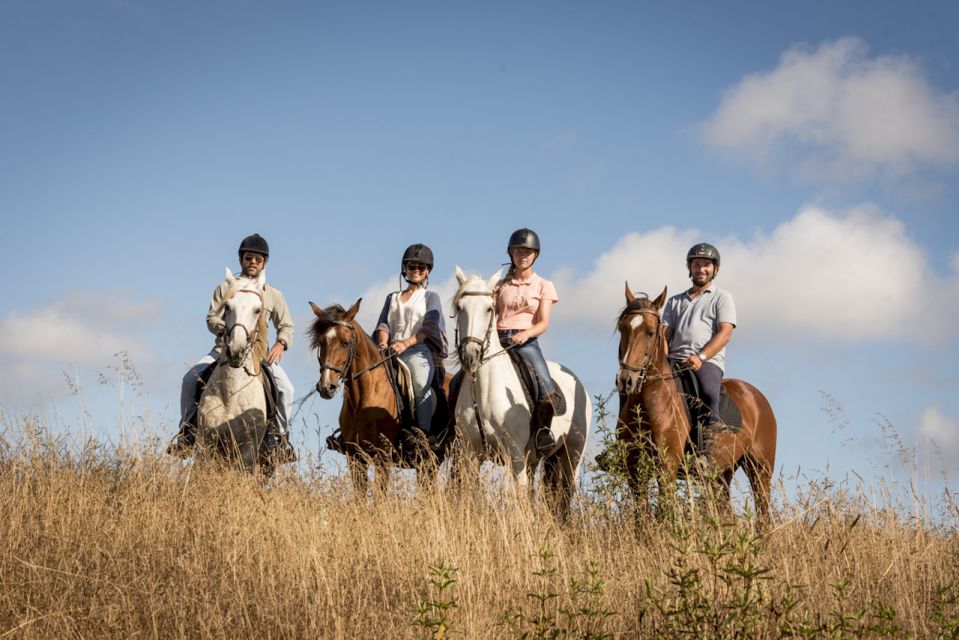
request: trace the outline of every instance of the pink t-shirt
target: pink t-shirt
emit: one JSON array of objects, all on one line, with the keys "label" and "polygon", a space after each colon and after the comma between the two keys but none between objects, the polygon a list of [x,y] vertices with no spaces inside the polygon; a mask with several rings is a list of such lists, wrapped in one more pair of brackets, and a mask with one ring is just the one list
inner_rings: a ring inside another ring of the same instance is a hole
[{"label": "pink t-shirt", "polygon": [[532,328],[534,317],[539,307],[541,300],[550,300],[554,303],[558,302],[557,293],[553,283],[534,273],[528,281],[524,282],[513,280],[508,280],[500,287],[496,302],[496,307],[498,319],[497,330],[519,330]]}]

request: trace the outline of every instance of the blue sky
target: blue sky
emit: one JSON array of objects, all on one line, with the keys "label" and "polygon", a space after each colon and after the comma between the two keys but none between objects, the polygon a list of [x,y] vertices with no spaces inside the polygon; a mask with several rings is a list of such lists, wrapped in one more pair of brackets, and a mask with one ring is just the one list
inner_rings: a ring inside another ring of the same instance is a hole
[{"label": "blue sky", "polygon": [[[728,357],[728,375],[747,379],[767,393],[780,419],[780,462],[783,472],[842,475],[852,468],[871,481],[906,481],[909,471],[882,446],[880,424],[891,423],[906,446],[931,451],[923,475],[955,474],[959,443],[959,401],[955,400],[959,295],[959,236],[954,227],[959,194],[959,51],[954,32],[959,10],[952,2],[660,3],[489,2],[485,3],[33,2],[11,0],[0,5],[0,202],[10,276],[0,307],[2,333],[0,403],[9,417],[41,412],[76,430],[82,401],[98,434],[119,438],[117,388],[99,383],[124,349],[142,377],[133,409],[159,431],[173,429],[180,374],[211,344],[203,320],[209,296],[245,235],[258,231],[272,243],[268,279],[285,293],[297,322],[298,341],[283,360],[301,396],[313,386],[318,371],[303,338],[311,300],[321,305],[364,298],[362,319],[369,323],[396,280],[397,261],[408,243],[426,242],[438,256],[432,285],[449,296],[454,265],[489,276],[500,266],[509,232],[524,225],[538,230],[545,246],[536,270],[557,282],[561,299],[544,344],[548,356],[575,369],[593,394],[610,392],[616,364],[613,319],[621,306],[623,281],[650,293],[685,287],[684,250],[701,239],[717,244],[725,257],[719,284],[733,291],[741,317]],[[314,453],[336,418],[339,400],[307,402],[299,436]],[[72,395],[63,372],[81,383],[82,395]]]}]

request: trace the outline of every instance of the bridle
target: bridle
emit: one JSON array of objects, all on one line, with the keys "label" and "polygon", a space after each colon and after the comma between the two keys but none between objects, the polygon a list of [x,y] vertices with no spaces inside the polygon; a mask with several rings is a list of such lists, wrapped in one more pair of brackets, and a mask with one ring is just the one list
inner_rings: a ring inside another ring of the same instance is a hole
[{"label": "bridle", "polygon": [[341,381],[345,383],[356,379],[375,368],[396,357],[397,354],[391,350],[388,354],[371,365],[355,373],[350,373],[351,368],[355,359],[357,342],[355,326],[350,322],[336,320],[329,323],[335,326],[341,326],[349,329],[351,337],[349,342],[347,359],[342,367],[327,364],[322,361],[322,356],[318,349],[317,357],[320,367],[320,376],[322,377],[324,370],[329,370],[339,374]]},{"label": "bridle", "polygon": [[340,367],[324,363],[322,359],[322,353],[319,349],[317,356],[320,367],[320,374],[321,378],[325,370],[329,370],[339,374],[341,381],[345,381],[350,379],[349,372],[355,358],[356,352],[356,332],[353,323],[339,320],[331,321],[332,325],[348,328],[350,331],[350,341],[348,347],[348,354],[345,363]]},{"label": "bridle", "polygon": [[[226,333],[228,339],[237,327],[243,329],[247,341],[246,346],[240,357],[241,362],[245,360],[252,349],[259,332],[259,321],[257,321],[257,325],[251,332],[242,322],[237,322],[232,325]],[[262,304],[263,298],[262,293],[256,290],[244,289],[240,289],[234,293],[250,293],[258,296]]]},{"label": "bridle", "polygon": [[[461,362],[463,361],[465,348],[468,344],[475,343],[480,345],[480,365],[487,361],[485,355],[490,346],[491,336],[493,332],[494,314],[492,308],[489,313],[489,321],[484,339],[480,339],[474,336],[467,336],[461,340],[459,337],[459,328],[457,323],[455,329],[456,350]],[[487,296],[494,299],[496,294],[492,291],[467,291],[459,294],[457,301],[460,297],[473,296]]]},{"label": "bridle", "polygon": [[[623,360],[620,356],[619,363],[621,370],[625,370],[631,372],[640,374],[640,379],[635,392],[638,394],[644,385],[649,379],[649,370],[653,363],[654,359],[654,352],[658,345],[659,340],[652,340],[650,346],[644,355],[645,359],[644,364],[639,367],[627,364]],[[651,309],[639,309],[624,316],[624,319],[635,314],[644,314],[654,316],[659,322],[659,313]]]}]

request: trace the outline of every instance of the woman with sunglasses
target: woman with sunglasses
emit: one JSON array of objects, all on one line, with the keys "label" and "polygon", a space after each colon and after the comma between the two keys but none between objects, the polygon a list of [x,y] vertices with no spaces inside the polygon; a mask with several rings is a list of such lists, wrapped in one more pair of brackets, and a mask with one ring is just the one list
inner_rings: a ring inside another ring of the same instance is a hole
[{"label": "woman with sunglasses", "polygon": [[428,435],[437,404],[435,393],[441,393],[442,382],[445,377],[444,360],[447,354],[444,316],[439,294],[427,290],[429,275],[434,265],[433,252],[425,244],[412,244],[405,250],[401,263],[401,276],[406,282],[406,289],[388,294],[373,336],[381,350],[391,348],[411,371],[415,400],[415,426]]}]

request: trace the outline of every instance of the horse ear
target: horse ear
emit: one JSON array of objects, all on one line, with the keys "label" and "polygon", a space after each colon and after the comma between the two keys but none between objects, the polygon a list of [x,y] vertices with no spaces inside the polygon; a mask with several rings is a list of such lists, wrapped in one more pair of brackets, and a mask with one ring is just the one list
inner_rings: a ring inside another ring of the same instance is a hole
[{"label": "horse ear", "polygon": [[226,269],[225,267],[226,277],[226,281],[232,285],[235,281],[235,278],[232,272],[228,266]]},{"label": "horse ear", "polygon": [[455,270],[455,274],[459,284],[462,285],[467,279],[464,273],[460,267],[456,264]]},{"label": "horse ear", "polygon": [[493,290],[500,281],[502,276],[502,269],[500,269],[490,278],[487,284],[487,289]]},{"label": "horse ear", "polygon": [[634,302],[636,298],[629,286],[626,280],[625,287],[625,297],[628,305]]},{"label": "horse ear", "polygon": [[264,288],[265,284],[265,269],[261,270],[255,282],[256,287],[261,290]]},{"label": "horse ear", "polygon": [[667,294],[667,287],[664,287],[662,293],[653,301],[653,305],[657,310],[661,308],[666,300]]},{"label": "horse ear", "polygon": [[309,304],[313,311],[316,316],[320,318],[325,318],[326,316],[325,312],[310,300]]},{"label": "horse ear", "polygon": [[362,298],[360,298],[348,309],[343,318],[348,322],[352,322],[359,310]]}]

